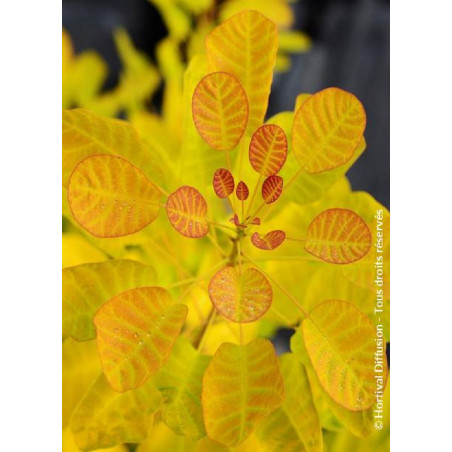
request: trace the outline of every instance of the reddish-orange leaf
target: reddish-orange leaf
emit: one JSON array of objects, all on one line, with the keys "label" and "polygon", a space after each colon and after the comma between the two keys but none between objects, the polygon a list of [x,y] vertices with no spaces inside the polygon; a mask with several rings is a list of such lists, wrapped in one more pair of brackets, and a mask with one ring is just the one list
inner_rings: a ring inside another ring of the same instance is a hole
[{"label": "reddish-orange leaf", "polygon": [[267,124],[258,128],[254,133],[250,142],[249,151],[249,157],[252,167],[259,173],[267,177],[278,173],[284,164],[287,156],[287,139],[285,133],[282,128],[277,125],[271,124]]},{"label": "reddish-orange leaf", "polygon": [[282,192],[283,186],[283,178],[276,175],[272,175],[265,180],[262,186],[262,196],[265,202],[268,204],[275,202],[280,196]]},{"label": "reddish-orange leaf", "polygon": [[360,101],[352,94],[337,88],[328,88],[309,97],[303,102],[296,112],[293,123],[292,136],[293,152],[300,165],[309,173],[317,173],[338,167],[350,160],[362,139],[366,124],[366,114]]},{"label": "reddish-orange leaf", "polygon": [[364,220],[353,211],[347,209],[333,208],[325,211],[316,216],[310,224],[308,228],[305,249],[311,254],[327,262],[338,264],[347,264],[358,260],[365,256],[371,247],[372,239],[369,228]]},{"label": "reddish-orange leaf", "polygon": [[253,218],[253,219],[250,224],[255,225],[260,225],[261,223],[261,222],[260,218],[257,217]]},{"label": "reddish-orange leaf", "polygon": [[237,186],[236,189],[236,195],[239,200],[243,201],[247,199],[249,195],[249,190],[247,185],[242,181],[240,181]]},{"label": "reddish-orange leaf", "polygon": [[240,223],[238,215],[235,214],[229,221],[235,224],[235,226],[242,228],[246,228],[246,226]]},{"label": "reddish-orange leaf", "polygon": [[257,231],[252,235],[251,240],[254,245],[258,248],[264,250],[272,250],[280,246],[284,242],[286,235],[284,231],[280,230],[275,230],[265,234],[262,238]]},{"label": "reddish-orange leaf", "polygon": [[234,322],[245,323],[255,321],[264,315],[270,307],[272,300],[272,289],[270,284],[261,272],[253,268],[249,268],[241,274],[232,266],[227,266],[218,272],[211,280],[209,286],[209,294],[213,303],[220,313]]},{"label": "reddish-orange leaf", "polygon": [[181,234],[190,238],[199,238],[204,236],[208,233],[207,212],[207,204],[204,198],[199,191],[192,187],[188,186],[183,186],[178,189],[168,197],[166,208],[169,220],[174,228]]},{"label": "reddish-orange leaf", "polygon": [[155,220],[159,213],[160,191],[139,169],[121,157],[110,155],[95,155],[82,160],[75,168],[69,180],[68,193],[68,200],[73,216],[80,225],[92,234],[100,238],[118,237],[134,233],[140,230]]},{"label": "reddish-orange leaf", "polygon": [[214,190],[217,196],[221,198],[226,198],[232,194],[234,190],[235,186],[235,182],[233,177],[231,173],[227,169],[221,168],[215,171],[213,179],[213,184]]},{"label": "reddish-orange leaf", "polygon": [[99,355],[106,378],[116,391],[122,392],[139,387],[166,362],[175,341],[179,334],[187,314],[187,306],[180,304],[173,304],[171,297],[165,289],[158,287],[143,287],[125,291],[115,296],[105,303],[96,313],[94,318],[97,334],[97,342]]},{"label": "reddish-orange leaf", "polygon": [[237,78],[227,72],[214,72],[204,77],[199,83],[195,89],[192,100],[192,111],[194,123],[203,140],[216,150],[226,151],[234,149],[245,132],[248,119],[248,100],[245,92]]}]

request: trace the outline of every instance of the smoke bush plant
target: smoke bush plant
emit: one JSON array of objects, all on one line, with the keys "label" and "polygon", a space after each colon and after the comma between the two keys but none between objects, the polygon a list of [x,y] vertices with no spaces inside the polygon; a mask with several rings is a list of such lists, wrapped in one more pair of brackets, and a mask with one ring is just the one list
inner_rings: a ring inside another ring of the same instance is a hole
[{"label": "smoke bush plant", "polygon": [[[387,308],[375,318],[375,262],[388,263],[388,211],[368,194],[351,190],[344,174],[365,149],[366,114],[361,103],[354,95],[335,87],[297,96],[294,111],[282,112],[264,122],[278,47],[277,26],[258,11],[245,10],[224,21],[206,36],[204,53],[194,56],[183,74],[183,91],[172,100],[171,114],[159,117],[134,104],[127,121],[109,118],[82,108],[63,110],[63,179],[66,253],[80,253],[81,264],[63,268],[63,324],[64,438],[84,451],[137,442],[139,451],[209,450],[322,451],[326,443],[334,450],[376,450],[387,439],[387,429],[375,434],[373,412],[378,387],[382,394],[388,375],[383,339],[378,344],[375,323],[388,326]],[[279,328],[293,329],[289,352],[278,356],[270,339]],[[380,299],[388,303],[388,271],[384,272]],[[377,221],[384,225],[384,242],[375,247]],[[382,350],[379,374],[374,370],[377,347]]]}]

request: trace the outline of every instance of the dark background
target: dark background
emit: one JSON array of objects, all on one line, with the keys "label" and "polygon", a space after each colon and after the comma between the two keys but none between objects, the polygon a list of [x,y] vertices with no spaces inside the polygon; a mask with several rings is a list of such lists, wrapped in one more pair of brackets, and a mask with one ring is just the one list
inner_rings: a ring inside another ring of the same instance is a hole
[{"label": "dark background", "polygon": [[[308,54],[293,55],[292,68],[288,73],[275,75],[269,107],[269,116],[283,110],[293,110],[295,96],[302,92],[315,92],[329,86],[336,86],[352,92],[363,102],[367,113],[367,150],[350,170],[348,175],[354,189],[368,191],[379,201],[389,208],[389,0],[301,0],[293,6],[296,18],[295,27],[308,33],[313,38],[313,48]],[[120,67],[111,32],[118,26],[126,27],[137,47],[154,57],[154,45],[166,35],[166,29],[156,9],[145,0],[63,0],[63,26],[69,31],[77,52],[91,48],[97,50],[107,62],[110,72],[105,88],[111,88],[116,84]]]}]

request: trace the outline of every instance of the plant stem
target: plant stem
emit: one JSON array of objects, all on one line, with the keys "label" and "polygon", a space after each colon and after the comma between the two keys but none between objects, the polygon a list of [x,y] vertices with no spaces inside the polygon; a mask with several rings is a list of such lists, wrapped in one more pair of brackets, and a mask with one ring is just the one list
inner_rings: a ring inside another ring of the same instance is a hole
[{"label": "plant stem", "polygon": [[207,332],[214,321],[217,313],[216,309],[213,305],[207,319],[200,333],[197,343],[194,344],[198,352],[202,351],[203,344],[204,345]]}]

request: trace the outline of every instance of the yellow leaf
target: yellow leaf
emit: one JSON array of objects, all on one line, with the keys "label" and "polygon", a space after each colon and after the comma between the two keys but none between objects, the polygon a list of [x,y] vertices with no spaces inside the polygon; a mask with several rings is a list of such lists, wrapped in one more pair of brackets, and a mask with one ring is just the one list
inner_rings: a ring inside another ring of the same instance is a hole
[{"label": "yellow leaf", "polygon": [[262,444],[264,451],[273,452],[323,452],[322,432],[317,413],[313,402],[308,378],[302,364],[291,354],[285,354],[280,357],[280,367],[286,389],[286,397],[282,405],[259,424],[257,434]]},{"label": "yellow leaf", "polygon": [[108,259],[106,255],[90,243],[81,235],[75,232],[65,232],[62,236],[62,267],[64,268],[79,265],[88,262],[94,263],[104,261]]},{"label": "yellow leaf", "polygon": [[[145,151],[152,163],[152,180],[164,188],[170,190],[174,189],[178,185],[171,185],[178,182],[174,179],[177,177],[179,168],[177,162],[180,155],[180,146],[177,137],[173,136],[171,130],[163,120],[157,114],[141,111],[131,115],[130,120],[131,123],[139,134]],[[180,129],[180,122],[178,126]]]},{"label": "yellow leaf", "polygon": [[136,452],[195,452],[198,442],[176,434],[171,430],[162,422],[158,422],[154,427],[152,434],[152,436],[148,437],[145,441],[138,445]]},{"label": "yellow leaf", "polygon": [[129,290],[115,296],[105,303],[97,312],[94,317],[97,333],[98,350],[105,376],[113,388],[119,392],[123,392],[140,387],[167,361],[174,343],[180,332],[187,314],[187,306],[179,304],[174,304],[168,292],[160,287],[143,287]]},{"label": "yellow leaf", "polygon": [[168,128],[177,139],[182,140],[182,131],[181,124],[183,120],[184,111],[183,94],[183,76],[185,68],[182,58],[180,46],[180,42],[171,37],[167,37],[158,43],[156,50],[156,56],[159,68],[165,80],[165,88],[163,93],[162,108],[162,118],[165,123],[166,128]]},{"label": "yellow leaf", "polygon": [[201,388],[203,375],[211,357],[200,355],[186,339],[179,337],[175,344],[168,363],[155,375],[154,380],[156,386],[163,395],[162,418],[166,425],[178,434],[196,440],[206,435],[204,425],[201,401]]},{"label": "yellow leaf", "polygon": [[160,407],[161,399],[160,394],[151,381],[144,385],[138,390],[121,393],[115,392],[111,387],[103,375],[101,375],[76,408],[71,419],[70,426],[77,446],[83,450],[88,450],[111,447],[124,442],[139,442],[145,439],[152,424],[152,418],[155,411]]},{"label": "yellow leaf", "polygon": [[68,201],[75,220],[84,228],[93,235],[100,238],[119,237],[137,232],[153,222],[158,216],[160,208],[159,204],[161,196],[160,190],[135,166],[118,156],[106,155],[97,155],[86,158],[77,165],[70,178],[68,189]]},{"label": "yellow leaf", "polygon": [[262,339],[256,339],[247,345],[241,346],[223,342],[211,361],[205,373],[203,381],[202,400],[206,430],[209,438],[227,446],[236,446],[242,443],[251,433],[255,424],[281,405],[284,399],[284,386],[274,348],[268,340]]},{"label": "yellow leaf", "polygon": [[206,50],[210,71],[225,71],[236,76],[245,90],[249,104],[249,114],[247,134],[251,135],[263,122],[266,113],[277,49],[277,29],[275,24],[257,11],[247,10],[237,14],[215,28],[206,38]]},{"label": "yellow leaf", "polygon": [[152,176],[152,161],[144,151],[138,135],[132,126],[126,121],[102,117],[85,109],[75,109],[73,110],[63,110],[62,117],[62,136],[63,158],[62,166],[63,186],[67,187],[70,175],[79,162],[87,157],[100,154],[107,154],[118,155],[126,159],[144,171],[148,176]]},{"label": "yellow leaf", "polygon": [[328,88],[307,98],[295,113],[292,134],[292,142],[294,154],[302,168],[309,173],[317,173],[336,168],[350,160],[362,139],[366,123],[366,114],[360,101],[352,94],[337,88]]},{"label": "yellow leaf", "polygon": [[103,303],[107,301],[113,296],[126,290],[142,286],[148,286],[155,281],[156,274],[153,267],[129,260],[121,260],[117,259],[99,263],[80,265],[64,269],[62,275],[62,285],[63,305],[62,309],[63,323],[63,337],[70,336],[79,341],[85,341],[95,338],[95,329],[93,321],[93,316]]},{"label": "yellow leaf", "polygon": [[300,93],[296,98],[294,111],[296,112],[301,106],[311,95],[312,94],[306,93]]},{"label": "yellow leaf", "polygon": [[[359,411],[369,408],[375,401],[376,380],[374,371],[376,347],[376,329],[365,315],[349,302],[334,300],[329,300],[318,305],[302,323],[302,328],[305,346],[320,383],[325,390],[335,402],[352,411]],[[381,357],[382,371],[379,375],[385,384],[387,374],[387,363],[385,353]]]},{"label": "yellow leaf", "polygon": [[90,342],[80,343],[68,338],[63,342],[62,349],[62,417],[63,428],[68,425],[70,417],[74,409],[89,388],[90,388],[101,371],[101,367],[95,342]]},{"label": "yellow leaf", "polygon": [[168,29],[170,36],[178,40],[179,41],[185,39],[189,33],[191,27],[190,18],[184,11],[171,0],[149,0],[160,12]]},{"label": "yellow leaf", "polygon": [[369,228],[363,219],[353,211],[346,209],[335,208],[326,210],[315,217],[308,227],[305,249],[311,254],[327,262],[338,264],[346,264],[351,263],[360,259],[367,254],[371,246],[372,238]]},{"label": "yellow leaf", "polygon": [[74,104],[82,106],[94,98],[102,87],[107,75],[108,71],[106,64],[99,54],[91,50],[88,50],[78,55],[71,69],[71,80],[73,93],[72,96]]},{"label": "yellow leaf", "polygon": [[293,13],[291,8],[287,1],[283,0],[228,0],[222,4],[220,12],[220,20],[223,21],[236,14],[244,10],[254,10],[259,12],[276,23],[281,28],[287,28],[292,26],[294,17],[293,18]]},{"label": "yellow leaf", "polygon": [[[72,434],[69,427],[63,429],[62,438],[62,452],[80,452],[80,450],[77,446],[75,442]],[[128,449],[126,445],[118,445],[111,448],[104,449],[100,449],[96,452],[128,452]]]},{"label": "yellow leaf", "polygon": [[166,205],[167,214],[170,222],[175,229],[181,234],[189,238],[200,238],[204,236],[208,233],[207,213],[207,204],[203,196],[195,188],[187,186],[183,186],[169,196]]},{"label": "yellow leaf", "polygon": [[305,51],[309,50],[311,46],[311,39],[304,33],[300,31],[280,31],[278,38],[278,50],[293,53]]},{"label": "yellow leaf", "polygon": [[278,72],[285,72],[289,71],[292,65],[292,63],[290,57],[283,53],[279,52],[276,57],[275,66],[275,71]]},{"label": "yellow leaf", "polygon": [[115,42],[123,68],[119,85],[116,90],[119,103],[118,107],[123,107],[127,109],[129,113],[143,108],[146,101],[148,101],[159,85],[160,81],[159,73],[146,54],[136,49],[130,37],[124,29],[117,29],[114,34]]},{"label": "yellow leaf", "polygon": [[245,92],[236,78],[232,75],[225,72],[215,72],[207,75],[201,80],[194,91],[192,105],[193,120],[198,131],[201,136],[213,149],[225,151],[229,151],[236,147],[242,136],[246,128],[248,117],[248,103]]},{"label": "yellow leaf", "polygon": [[212,302],[222,315],[235,322],[242,323],[246,323],[255,321],[264,315],[270,307],[272,300],[272,289],[270,284],[263,274],[258,270],[254,268],[248,268],[243,273],[239,272],[232,266],[227,266],[216,273],[209,283],[209,294]]},{"label": "yellow leaf", "polygon": [[193,13],[193,14],[198,15],[209,10],[213,5],[214,7],[214,0],[176,0],[176,2],[187,9]]}]

